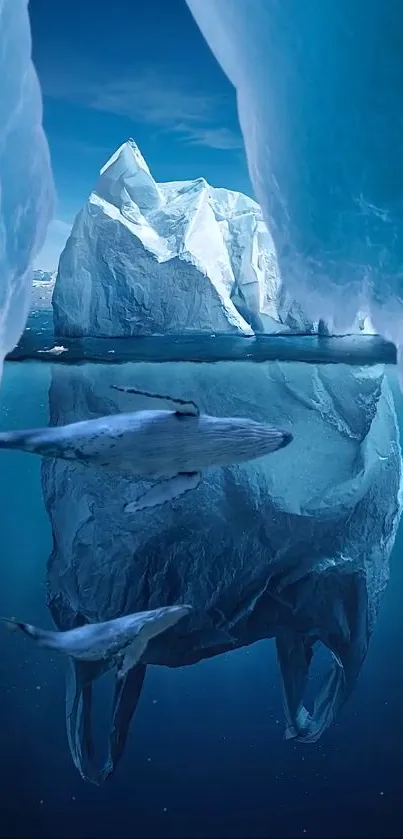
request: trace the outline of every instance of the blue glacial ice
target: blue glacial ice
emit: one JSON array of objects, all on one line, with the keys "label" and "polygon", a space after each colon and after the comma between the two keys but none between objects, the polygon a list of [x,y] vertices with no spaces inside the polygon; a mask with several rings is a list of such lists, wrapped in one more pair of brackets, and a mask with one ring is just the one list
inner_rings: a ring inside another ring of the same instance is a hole
[{"label": "blue glacial ice", "polygon": [[32,262],[43,244],[53,207],[53,187],[48,148],[42,126],[42,103],[38,81],[31,59],[31,38],[28,14],[27,0],[0,0],[0,76],[2,80],[0,99],[0,325],[0,376],[5,355],[16,345],[24,328],[31,298]]},{"label": "blue glacial ice", "polygon": [[368,0],[363,10],[362,0],[312,0],[308,3],[292,0],[186,0],[211,49],[237,90],[238,109],[252,182],[275,242],[281,275],[286,287],[312,320],[322,317],[337,330],[350,330],[358,311],[367,312],[376,331],[399,346],[400,371],[402,375],[403,317],[403,191],[401,157],[403,145],[403,121],[400,114],[403,91],[403,55],[398,31],[401,24],[399,7],[380,0]]}]

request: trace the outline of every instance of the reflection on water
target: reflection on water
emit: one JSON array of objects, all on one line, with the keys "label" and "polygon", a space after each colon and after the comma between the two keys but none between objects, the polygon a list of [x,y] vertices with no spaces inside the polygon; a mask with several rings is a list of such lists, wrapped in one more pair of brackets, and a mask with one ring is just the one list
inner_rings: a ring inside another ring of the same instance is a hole
[{"label": "reflection on water", "polygon": [[[207,471],[199,487],[173,503],[129,517],[123,507],[138,491],[137,482],[53,460],[41,461],[32,454],[1,451],[0,497],[2,512],[1,614],[51,627],[49,612],[59,629],[178,602],[190,602],[193,616],[150,643],[144,657],[117,699],[113,724],[109,709],[114,687],[112,673],[94,683],[92,715],[95,754],[90,753],[90,682],[101,672],[75,669],[68,684],[70,700],[70,748],[77,767],[89,778],[120,758],[132,712],[140,698],[125,754],[112,785],[99,792],[83,783],[72,768],[63,725],[64,661],[36,648],[21,636],[2,634],[1,700],[7,725],[2,741],[10,791],[5,810],[6,835],[126,835],[133,800],[137,818],[130,835],[301,835],[348,835],[369,829],[363,813],[371,796],[380,808],[386,795],[389,813],[397,806],[398,784],[394,777],[393,726],[399,726],[403,684],[397,668],[399,617],[396,575],[365,665],[355,688],[387,578],[387,548],[393,531],[399,473],[394,412],[378,367],[360,374],[359,386],[351,369],[271,364],[147,364],[59,366],[7,363],[2,386],[1,428],[8,429],[59,424],[119,411],[162,406],[157,402],[112,391],[113,383],[195,400],[204,414],[243,416],[292,428],[295,441],[287,448],[249,464]],[[336,661],[314,716],[306,719],[299,704],[306,692],[310,711],[320,676],[329,669],[329,654],[314,663],[311,677],[305,685],[312,644],[318,638],[343,661],[344,677]],[[275,660],[274,634],[288,702],[286,708],[288,733],[309,740],[322,732],[353,686],[354,694],[334,725],[318,744],[305,749],[281,739],[284,726],[280,677]],[[368,822],[372,836],[385,835],[386,807]],[[354,788],[348,825],[339,802]],[[23,738],[26,783],[21,784],[21,756],[15,746]],[[22,827],[21,806],[30,814],[30,828]]]}]

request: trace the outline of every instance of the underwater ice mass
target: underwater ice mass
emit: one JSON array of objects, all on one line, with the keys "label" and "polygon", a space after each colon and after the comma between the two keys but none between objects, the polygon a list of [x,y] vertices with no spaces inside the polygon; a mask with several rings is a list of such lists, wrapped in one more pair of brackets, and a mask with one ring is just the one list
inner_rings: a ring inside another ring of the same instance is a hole
[{"label": "underwater ice mass", "polygon": [[[400,514],[401,455],[392,396],[382,368],[341,368],[279,364],[244,365],[134,364],[53,367],[49,398],[51,426],[110,414],[161,408],[161,401],[112,389],[127,386],[194,402],[202,415],[244,417],[292,430],[292,444],[259,459],[226,467],[204,469],[199,483],[170,503],[128,514],[126,508],[148,487],[145,478],[86,467],[79,459],[43,458],[42,491],[52,526],[53,548],[47,569],[47,600],[56,629],[72,631],[63,649],[68,655],[66,718],[70,750],[81,776],[98,784],[114,771],[121,758],[149,664],[183,666],[267,638],[275,638],[283,683],[287,738],[314,743],[333,721],[357,682],[388,578],[388,562]],[[245,196],[198,181],[157,184],[134,142],[125,143],[107,163],[90,198],[77,218],[61,259],[52,302],[58,336],[113,336],[207,330],[243,334],[313,323],[323,316],[338,327],[355,325],[358,312],[366,311],[383,334],[399,341],[397,283],[386,238],[397,229],[397,206],[378,211],[374,191],[351,181],[354,160],[345,147],[347,171],[341,195],[333,189],[340,172],[336,151],[346,139],[338,122],[331,143],[319,143],[318,127],[307,113],[308,103],[320,105],[324,123],[331,114],[318,76],[299,53],[300,88],[293,114],[299,129],[287,126],[282,106],[295,79],[288,58],[298,32],[307,39],[303,6],[293,2],[240,4],[235,0],[187,0],[206,37],[236,87],[251,173],[278,251],[280,282],[272,240],[256,203]],[[26,1],[0,0],[1,25],[19,61],[11,74],[12,59],[3,52],[9,86],[1,98],[4,153],[1,158],[3,250],[1,353],[5,354],[22,332],[30,294],[32,258],[42,241],[51,206],[52,187],[46,146],[41,127],[40,97],[29,56],[30,47]],[[136,634],[146,620],[149,630],[122,674],[109,652],[92,660],[73,654],[91,626],[137,615]],[[108,669],[115,669],[116,679],[107,760],[103,767],[94,766],[91,721],[92,685]],[[303,703],[313,649],[319,641],[331,652],[332,663],[309,713]],[[161,624],[161,608],[184,605],[180,620]],[[55,648],[63,647],[59,636],[41,634],[25,623],[21,628]],[[344,252],[346,230],[357,229],[354,254]],[[318,24],[331,26],[317,2]],[[359,78],[346,108],[363,89]],[[374,246],[374,230],[383,236],[384,248]],[[394,298],[397,318],[384,314]],[[313,172],[312,151],[317,153],[317,171]],[[325,178],[325,155],[331,175]],[[357,4],[349,0],[352,17]]]}]

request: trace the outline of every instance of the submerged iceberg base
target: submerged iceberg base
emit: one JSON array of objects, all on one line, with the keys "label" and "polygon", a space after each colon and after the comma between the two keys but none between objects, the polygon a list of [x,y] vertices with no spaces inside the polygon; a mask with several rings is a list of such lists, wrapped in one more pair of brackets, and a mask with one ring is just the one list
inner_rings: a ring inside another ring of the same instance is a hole
[{"label": "submerged iceberg base", "polygon": [[[243,466],[207,470],[199,487],[174,503],[130,516],[123,509],[144,490],[144,482],[126,480],[76,464],[47,460],[42,469],[44,498],[52,524],[54,544],[48,567],[48,604],[57,627],[63,629],[177,603],[189,603],[193,611],[180,624],[150,642],[138,665],[116,687],[109,742],[109,755],[104,768],[94,767],[92,755],[91,702],[92,683],[109,665],[73,664],[69,671],[67,717],[70,749],[81,776],[98,784],[114,771],[123,751],[148,664],[182,666],[272,636],[276,641],[285,694],[286,736],[306,742],[315,741],[331,723],[356,683],[388,578],[388,560],[400,512],[399,492],[401,465],[397,425],[391,395],[382,368],[346,370],[275,364],[249,365],[234,365],[145,364],[105,367],[90,364],[84,368],[54,367],[50,392],[51,424],[59,424],[119,411],[162,407],[156,402],[111,390],[111,383],[194,400],[205,414],[244,416],[293,429],[294,442],[285,449]],[[332,652],[333,668],[320,691],[311,716],[304,709],[304,694],[313,647],[319,641]]]}]

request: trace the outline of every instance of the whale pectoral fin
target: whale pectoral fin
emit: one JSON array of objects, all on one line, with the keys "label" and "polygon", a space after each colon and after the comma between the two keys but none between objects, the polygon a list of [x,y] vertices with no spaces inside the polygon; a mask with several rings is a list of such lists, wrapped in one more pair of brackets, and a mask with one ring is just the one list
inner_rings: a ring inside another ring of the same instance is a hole
[{"label": "whale pectoral fin", "polygon": [[172,478],[160,482],[154,485],[136,500],[125,505],[124,509],[126,513],[132,513],[159,506],[181,496],[197,487],[201,480],[201,473],[196,472],[190,473],[181,473]]},{"label": "whale pectoral fin", "polygon": [[142,395],[153,399],[157,399],[168,402],[172,407],[175,412],[179,415],[184,415],[199,416],[200,412],[198,407],[193,400],[184,400],[178,397],[174,397],[163,395],[141,390],[135,388],[115,385],[111,385],[111,388],[123,392],[135,395]]},{"label": "whale pectoral fin", "polygon": [[120,680],[124,678],[132,668],[134,668],[141,658],[147,647],[148,642],[148,638],[144,636],[140,633],[125,649],[120,663],[117,668],[117,679]]},{"label": "whale pectoral fin", "polygon": [[120,680],[126,676],[128,672],[138,665],[145,651],[150,640],[165,632],[181,620],[193,610],[190,605],[175,605],[153,610],[143,613],[146,617],[145,621],[138,632],[120,652],[116,657],[116,661],[117,679]]}]

